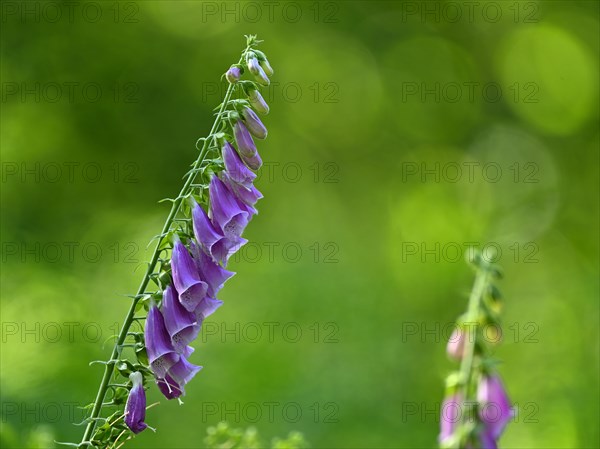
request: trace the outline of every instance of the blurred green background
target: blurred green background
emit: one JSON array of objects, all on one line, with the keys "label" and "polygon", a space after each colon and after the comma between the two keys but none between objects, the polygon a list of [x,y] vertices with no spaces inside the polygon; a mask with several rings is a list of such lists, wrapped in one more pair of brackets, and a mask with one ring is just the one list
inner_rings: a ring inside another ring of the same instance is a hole
[{"label": "blurred green background", "polygon": [[83,428],[70,425],[84,416],[75,407],[93,400],[102,370],[88,361],[107,358],[111,344],[101,345],[115,331],[142,276],[148,240],[159,231],[169,209],[156,201],[176,194],[195,152],[194,141],[207,133],[224,88],[219,77],[243,50],[243,34],[257,33],[276,72],[271,87],[263,91],[272,111],[265,119],[270,137],[258,147],[266,163],[257,186],[266,195],[245,235],[252,242],[231,264],[238,273],[220,294],[226,305],[214,315],[191,360],[205,368],[188,387],[184,406],[163,400],[152,387],[147,421],[157,432],[147,431],[125,446],[141,448],[200,448],[207,428],[224,418],[237,427],[255,426],[266,439],[300,429],[315,448],[428,448],[436,445],[444,376],[454,367],[444,354],[448,327],[464,309],[473,277],[461,254],[469,244],[498,247],[505,276],[504,338],[497,353],[508,392],[521,411],[499,442],[505,448],[590,448],[599,446],[598,173],[598,96],[599,2],[528,1],[524,2],[201,2],[197,1],[77,2],[3,2],[1,41],[2,112],[1,119],[2,177],[2,331],[1,376],[3,447],[54,447],[52,441],[79,441]]}]

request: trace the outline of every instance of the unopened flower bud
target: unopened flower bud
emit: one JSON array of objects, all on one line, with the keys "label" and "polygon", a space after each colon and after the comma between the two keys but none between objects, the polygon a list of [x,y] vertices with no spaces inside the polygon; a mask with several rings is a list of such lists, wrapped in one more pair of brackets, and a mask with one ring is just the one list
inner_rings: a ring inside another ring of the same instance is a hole
[{"label": "unopened flower bud", "polygon": [[261,67],[268,76],[272,76],[274,73],[274,71],[269,62],[266,58],[265,59],[260,61],[260,63],[259,63]]},{"label": "unopened flower bud", "polygon": [[262,165],[262,160],[258,152],[255,153],[255,154],[251,156],[247,156],[243,157],[244,162],[248,165],[248,167],[254,170],[258,170]]},{"label": "unopened flower bud", "polygon": [[238,120],[234,125],[234,135],[237,145],[238,150],[242,158],[254,156],[257,151],[256,147],[252,138],[247,128],[242,121]]},{"label": "unopened flower bud", "polygon": [[146,408],[146,397],[143,385],[143,378],[141,372],[132,372],[129,377],[133,385],[130,391],[125,408],[125,415],[124,419],[125,423],[133,433],[138,434],[149,426],[144,422],[145,418]]},{"label": "unopened flower bud", "polygon": [[449,357],[456,360],[460,360],[463,358],[465,338],[465,332],[461,329],[457,327],[453,331],[449,339],[447,346],[447,353]]},{"label": "unopened flower bud", "polygon": [[255,58],[256,56],[259,61],[259,63],[261,67],[265,72],[268,76],[273,76],[274,72],[266,56],[262,51],[254,49],[256,50],[253,51]]},{"label": "unopened flower bud", "polygon": [[242,114],[246,126],[250,133],[255,137],[259,139],[265,139],[267,136],[267,129],[256,114],[249,108],[243,108]]},{"label": "unopened flower bud", "polygon": [[262,70],[259,63],[258,59],[254,57],[247,59],[247,66],[250,72],[254,75],[258,75],[259,71]]},{"label": "unopened flower bud", "polygon": [[258,112],[262,114],[269,114],[269,107],[268,105],[258,90],[254,89],[254,90],[250,91],[248,100],[252,107]]},{"label": "unopened flower bud", "polygon": [[239,81],[242,73],[241,68],[237,66],[232,66],[226,73],[226,79],[227,79],[229,83],[233,84]]},{"label": "unopened flower bud", "polygon": [[263,69],[259,65],[259,69],[257,74],[255,74],[255,78],[258,83],[264,86],[266,86],[270,85],[270,80]]}]

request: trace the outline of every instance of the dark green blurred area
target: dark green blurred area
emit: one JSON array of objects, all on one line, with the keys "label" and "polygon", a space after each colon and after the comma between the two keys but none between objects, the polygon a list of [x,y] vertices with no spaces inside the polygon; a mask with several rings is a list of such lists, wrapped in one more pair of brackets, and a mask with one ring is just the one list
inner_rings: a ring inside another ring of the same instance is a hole
[{"label": "dark green blurred area", "polygon": [[[257,186],[266,195],[245,235],[253,243],[232,265],[237,274],[220,294],[225,303],[205,329],[219,331],[200,340],[191,361],[205,367],[188,387],[184,406],[163,399],[151,388],[147,421],[157,432],[145,431],[125,448],[200,448],[208,426],[221,420],[223,411],[238,409],[224,417],[236,427],[255,426],[266,439],[299,430],[315,448],[426,448],[435,446],[444,378],[454,366],[446,358],[443,328],[463,312],[473,275],[455,249],[493,241],[505,271],[504,341],[498,352],[501,376],[520,412],[499,443],[504,448],[591,448],[599,446],[598,123],[599,2],[276,2],[111,2],[3,2],[1,39],[2,115],[2,333],[1,378],[3,447],[53,447],[52,441],[79,441],[84,428],[70,425],[83,417],[74,407],[93,400],[102,369],[87,362],[108,357],[111,341],[102,346],[122,319],[142,275],[146,244],[159,230],[169,210],[157,200],[176,194],[196,153],[194,142],[210,130],[213,109],[224,91],[220,76],[243,50],[243,34],[257,33],[276,72],[266,96],[272,112],[264,119],[270,134],[258,147],[266,164]],[[256,402],[263,415],[256,423],[247,406]],[[281,413],[283,406],[296,403],[303,415]],[[279,403],[271,420],[264,403]],[[265,323],[276,323],[272,340]],[[254,340],[257,325],[263,336]],[[294,344],[297,327],[303,334]]]}]

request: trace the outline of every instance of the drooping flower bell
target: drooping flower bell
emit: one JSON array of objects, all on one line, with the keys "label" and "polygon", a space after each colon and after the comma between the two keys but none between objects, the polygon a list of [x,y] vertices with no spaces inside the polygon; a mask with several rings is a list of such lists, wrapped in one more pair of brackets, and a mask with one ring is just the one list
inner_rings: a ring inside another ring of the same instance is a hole
[{"label": "drooping flower bell", "polygon": [[166,374],[169,368],[179,361],[180,356],[175,350],[173,346],[168,332],[165,326],[163,315],[154,303],[150,308],[146,321],[144,334],[148,358],[151,369],[158,378],[163,378]]},{"label": "drooping flower bell", "polygon": [[179,362],[169,369],[169,376],[182,387],[190,381],[203,367],[191,364],[186,358],[182,357]]},{"label": "drooping flower bell", "polygon": [[246,162],[246,158],[249,158],[253,156],[257,153],[257,149],[250,133],[247,128],[241,120],[237,120],[234,126],[234,135],[239,153],[242,159]]},{"label": "drooping flower bell", "polygon": [[203,300],[197,307],[194,312],[199,322],[202,321],[212,314],[220,307],[223,305],[223,301],[218,299],[207,296]]},{"label": "drooping flower bell", "polygon": [[197,337],[202,324],[198,322],[194,313],[186,310],[177,298],[177,293],[170,284],[164,291],[161,307],[166,329],[170,336],[171,341],[176,352],[180,354],[189,354],[188,345]]},{"label": "drooping flower bell", "polygon": [[242,72],[240,67],[236,66],[232,66],[228,70],[225,75],[229,83],[233,84],[239,81],[241,77]]},{"label": "drooping flower bell", "polygon": [[223,233],[229,239],[234,241],[240,237],[249,221],[249,214],[240,205],[235,197],[227,188],[219,178],[215,175],[211,179],[209,187],[210,197],[210,209],[213,222]]},{"label": "drooping flower bell", "polygon": [[439,443],[443,445],[448,443],[453,437],[457,428],[461,422],[463,410],[463,396],[459,393],[455,393],[445,398],[441,407]]},{"label": "drooping flower bell", "polygon": [[196,201],[192,199],[192,217],[194,233],[197,241],[204,250],[208,254],[218,263],[225,265],[230,256],[233,254],[248,241],[240,237],[236,239],[228,239],[221,231],[216,229],[212,222],[205,211]]},{"label": "drooping flower bell", "polygon": [[247,206],[247,210],[253,214],[258,213],[253,207],[259,199],[263,198],[262,193],[257,188],[252,185],[247,187],[234,181],[230,176],[228,172],[224,170],[220,175],[222,181],[236,197],[240,201]]},{"label": "drooping flower bell", "polygon": [[242,161],[234,147],[229,142],[225,141],[222,150],[222,155],[226,171],[231,178],[233,180],[237,183],[249,188],[251,187],[253,182],[256,178],[256,174],[245,165]]},{"label": "drooping flower bell", "polygon": [[143,384],[143,378],[141,372],[133,372],[128,376],[133,385],[129,393],[125,407],[125,413],[124,420],[126,425],[133,433],[138,434],[149,426],[144,422],[146,411],[146,396]]},{"label": "drooping flower bell", "polygon": [[206,295],[208,286],[200,277],[193,259],[189,252],[179,239],[180,238],[176,237],[174,243],[171,260],[171,265],[174,284],[179,296],[179,300],[186,310],[193,312],[196,307]]},{"label": "drooping flower bell", "polygon": [[497,374],[487,375],[489,374],[483,374],[479,381],[477,395],[477,399],[479,403],[479,415],[481,420],[492,437],[497,440],[501,435],[504,429],[513,416],[513,410],[511,406],[510,401],[500,378]]},{"label": "drooping flower bell", "polygon": [[173,399],[185,395],[185,391],[184,386],[203,368],[189,363],[183,356],[178,363],[171,368],[165,378],[157,380],[157,384],[160,390],[167,399]]},{"label": "drooping flower bell", "polygon": [[234,126],[234,135],[239,153],[240,157],[247,166],[254,170],[258,170],[262,164],[262,160],[259,155],[251,135],[247,128],[241,120],[238,120]]},{"label": "drooping flower bell", "polygon": [[185,393],[183,387],[178,384],[168,373],[164,378],[156,380],[157,385],[162,394],[168,399],[173,399],[179,397]]},{"label": "drooping flower bell", "polygon": [[242,115],[245,124],[250,133],[255,137],[259,139],[265,139],[268,133],[266,128],[262,122],[253,110],[249,108],[244,108],[242,111]]},{"label": "drooping flower bell", "polygon": [[206,254],[204,250],[200,248],[201,247],[191,240],[190,245],[190,249],[197,267],[198,271],[207,284],[208,286],[207,295],[214,298],[216,294],[222,287],[225,282],[236,274],[235,273],[227,270],[218,264],[214,262],[210,256]]},{"label": "drooping flower bell", "polygon": [[156,379],[156,384],[161,393],[168,399],[173,399],[177,398],[185,393],[183,387],[178,384],[172,377],[167,374],[163,379]]}]

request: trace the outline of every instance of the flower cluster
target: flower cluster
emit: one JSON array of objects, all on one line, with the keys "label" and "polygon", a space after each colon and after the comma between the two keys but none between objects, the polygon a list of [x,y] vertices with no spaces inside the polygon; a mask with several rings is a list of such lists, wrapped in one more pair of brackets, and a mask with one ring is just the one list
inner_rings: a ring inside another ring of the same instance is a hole
[{"label": "flower cluster", "polygon": [[[144,326],[143,345],[147,359],[146,370],[134,367],[129,377],[132,385],[125,408],[125,423],[133,433],[138,433],[148,427],[144,421],[146,404],[142,370],[154,378],[159,389],[167,399],[178,398],[185,394],[185,387],[203,367],[190,363],[189,358],[194,350],[192,344],[201,331],[203,321],[224,303],[217,297],[225,282],[236,274],[226,268],[230,257],[248,241],[241,236],[250,221],[258,212],[255,207],[262,194],[253,184],[262,163],[254,139],[265,139],[268,131],[256,113],[267,114],[269,109],[254,81],[240,79],[244,71],[242,61],[259,84],[266,85],[273,71],[264,54],[254,48],[255,38],[250,35],[248,47],[243,53],[240,63],[231,67],[225,74],[230,86],[206,145],[207,151],[215,151],[215,156],[202,167],[196,162],[193,172],[207,183],[193,184],[187,192],[185,186],[180,197],[186,200],[184,209],[180,210],[183,224],[162,235],[158,251],[170,250],[170,258],[160,260],[160,269],[154,278],[161,289],[156,294],[144,296],[148,312]],[[230,98],[237,91],[239,98]]]},{"label": "flower cluster", "polygon": [[496,267],[485,261],[481,254],[475,253],[471,260],[477,271],[477,276],[471,296],[467,313],[461,317],[447,344],[447,353],[450,358],[460,363],[460,371],[451,374],[447,379],[447,393],[441,408],[439,443],[442,448],[471,448],[496,449],[498,441],[506,426],[513,416],[513,409],[502,382],[489,355],[491,350],[489,339],[483,338],[481,330],[485,324],[491,328],[499,328],[500,293],[492,281],[500,277],[500,272]]}]

